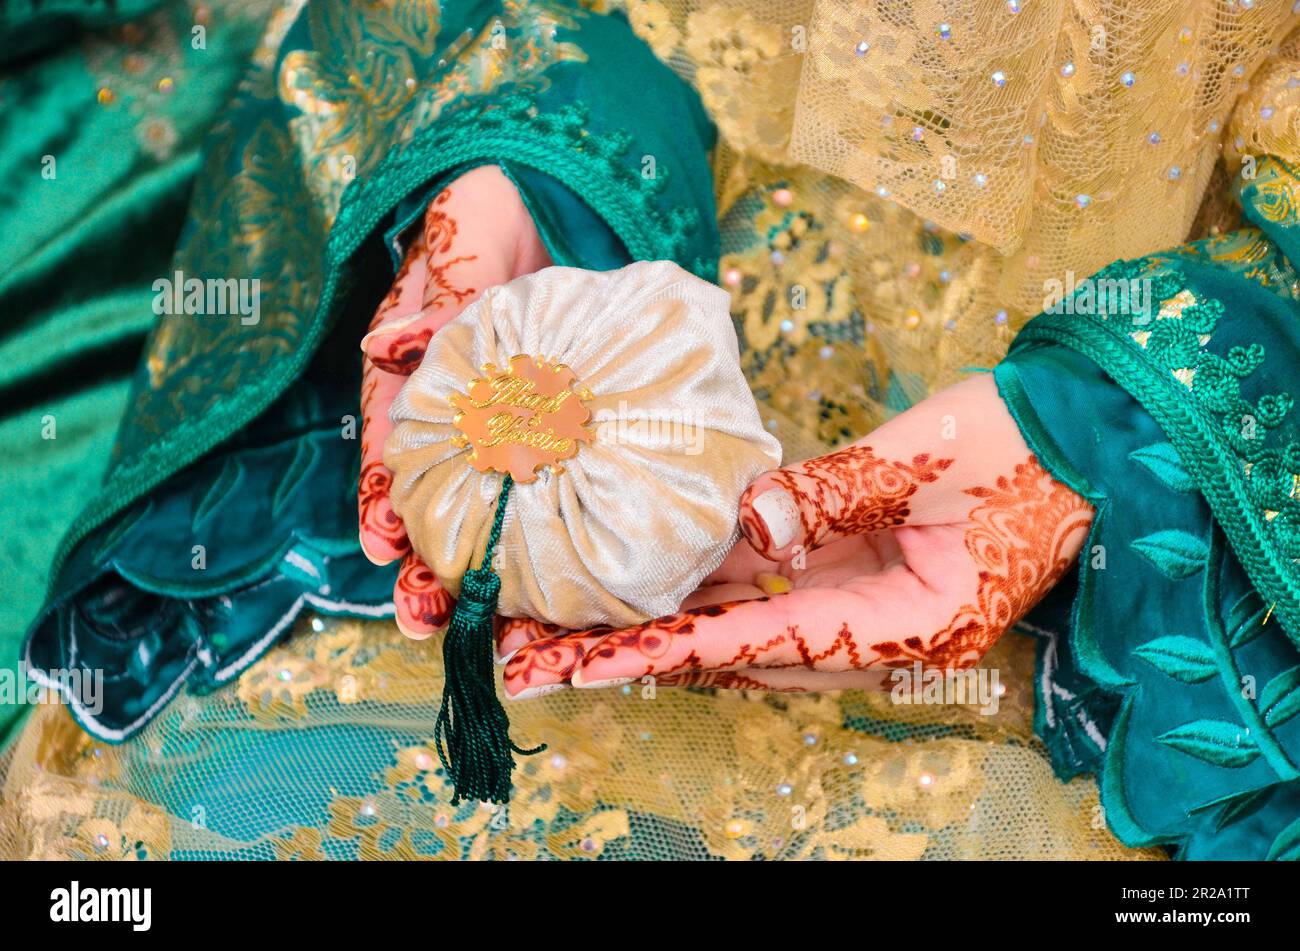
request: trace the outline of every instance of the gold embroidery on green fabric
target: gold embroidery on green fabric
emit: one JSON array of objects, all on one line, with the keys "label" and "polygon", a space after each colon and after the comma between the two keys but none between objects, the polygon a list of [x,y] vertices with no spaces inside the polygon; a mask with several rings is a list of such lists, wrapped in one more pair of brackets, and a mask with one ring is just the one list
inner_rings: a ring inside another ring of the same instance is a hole
[{"label": "gold embroidery on green fabric", "polygon": [[337,213],[343,190],[352,179],[369,171],[388,149],[436,121],[444,106],[461,96],[489,92],[505,84],[532,79],[557,61],[581,61],[585,56],[575,44],[555,40],[556,26],[574,27],[573,18],[553,12],[548,5],[506,2],[501,17],[488,21],[478,33],[463,34],[441,53],[440,66],[450,63],[451,67],[424,77],[422,61],[434,55],[442,8],[436,0],[395,0],[388,4],[360,4],[328,0],[312,5],[307,12],[312,48],[287,52],[279,71],[279,93],[283,102],[301,112],[289,124],[307,182],[331,222]]},{"label": "gold embroidery on green fabric", "polygon": [[[387,3],[355,4],[326,0],[305,10],[313,49],[287,51],[277,72],[280,100],[301,112],[285,128],[267,116],[242,148],[236,137],[242,110],[218,129],[199,179],[188,225],[173,265],[183,278],[259,281],[260,309],[258,325],[247,325],[233,315],[163,315],[147,345],[145,386],[136,386],[131,419],[114,449],[114,464],[134,457],[183,418],[197,418],[271,361],[296,351],[321,293],[326,238],[344,188],[392,149],[436,121],[444,106],[463,97],[527,79],[534,90],[545,86],[544,71],[553,64],[585,59],[578,45],[556,40],[556,28],[578,26],[570,11],[512,0],[480,32],[456,37],[425,76],[416,72],[420,56],[432,56],[441,16],[436,0],[391,0]],[[274,52],[268,42],[255,55],[245,110],[259,106],[270,85],[268,61]],[[273,19],[271,34],[283,38],[292,24],[293,3]]]},{"label": "gold embroidery on green fabric", "polygon": [[[295,178],[281,174],[292,158],[292,146],[283,130],[266,120],[260,123],[235,161],[235,175],[200,175],[185,237],[173,264],[184,280],[230,279],[259,281],[259,323],[249,326],[237,314],[167,314],[160,317],[147,351],[148,385],[135,392],[134,439],[119,442],[118,453],[137,448],[135,440],[163,434],[177,413],[196,414],[227,393],[237,391],[240,380],[274,355],[293,351],[316,300],[321,280],[322,256],[302,253],[325,239],[320,214]],[[212,165],[228,163],[234,143],[229,135],[214,148]]]}]

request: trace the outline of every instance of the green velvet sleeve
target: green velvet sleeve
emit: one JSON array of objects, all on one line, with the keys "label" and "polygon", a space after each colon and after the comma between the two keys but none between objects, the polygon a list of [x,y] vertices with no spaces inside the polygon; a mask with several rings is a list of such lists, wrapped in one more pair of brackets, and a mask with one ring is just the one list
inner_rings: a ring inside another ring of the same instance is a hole
[{"label": "green velvet sleeve", "polygon": [[356,540],[360,359],[357,343],[397,267],[395,241],[441,185],[474,165],[499,164],[517,185],[556,263],[601,269],[643,259],[668,259],[709,278],[716,269],[718,246],[708,156],[714,133],[693,90],[654,57],[620,17],[594,14],[573,3],[452,2],[384,5],[318,0],[291,21],[273,22],[270,48],[213,134],[170,275],[258,281],[261,310],[251,314],[165,314],[157,321],[136,376],[103,489],[87,504],[64,542],[47,606],[27,636],[25,657],[32,670],[58,687],[56,672],[80,667],[107,671],[100,709],[69,701],[80,723],[107,742],[128,739],[184,687],[202,692],[228,683],[290,630],[301,610],[369,617],[391,616],[396,564],[377,569],[366,560]]},{"label": "green velvet sleeve", "polygon": [[1275,176],[1292,176],[1280,163],[1266,163],[1264,175],[1242,192],[1243,207],[1258,226],[1165,254],[1112,265],[1079,286],[1074,295],[1028,323],[995,373],[999,390],[1031,447],[1052,474],[1092,501],[1098,511],[1065,612],[1057,598],[1032,619],[1042,636],[1037,727],[1062,774],[1099,771],[1107,822],[1127,845],[1172,844],[1187,858],[1297,858],[1300,853],[1300,429],[1291,394],[1300,390],[1300,284],[1288,258],[1295,220],[1264,202]]}]

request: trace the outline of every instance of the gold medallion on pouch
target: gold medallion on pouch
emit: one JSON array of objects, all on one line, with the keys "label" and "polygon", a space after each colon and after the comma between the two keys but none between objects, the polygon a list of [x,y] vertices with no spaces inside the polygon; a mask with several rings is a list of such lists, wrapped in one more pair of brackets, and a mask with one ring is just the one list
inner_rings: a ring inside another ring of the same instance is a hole
[{"label": "gold medallion on pouch", "polygon": [[554,475],[565,471],[561,463],[575,456],[582,443],[591,443],[593,436],[587,425],[592,415],[585,402],[593,397],[590,391],[578,385],[574,372],[566,366],[526,355],[512,357],[505,371],[489,363],[480,368],[485,376],[471,380],[467,394],[455,393],[449,399],[458,411],[452,423],[461,433],[452,439],[457,448],[469,447],[468,462],[476,471],[509,474],[518,483],[534,482],[540,469],[548,467]]}]

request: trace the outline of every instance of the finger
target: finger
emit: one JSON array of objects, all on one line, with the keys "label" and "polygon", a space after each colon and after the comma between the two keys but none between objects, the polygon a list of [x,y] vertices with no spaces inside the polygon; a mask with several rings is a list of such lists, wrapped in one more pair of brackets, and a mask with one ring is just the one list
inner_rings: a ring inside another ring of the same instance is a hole
[{"label": "finger", "polygon": [[486,289],[551,263],[520,194],[498,168],[485,166],[471,170],[437,194],[425,212],[422,239],[426,262],[418,313],[375,327],[361,343],[368,357],[387,372],[409,375],[420,364],[431,337]]},{"label": "finger", "polygon": [[[520,649],[526,646],[536,646],[538,642],[558,639],[577,638],[586,644],[593,643],[611,629],[602,628],[573,631],[557,625],[528,618],[500,618],[496,630],[498,664],[507,665]],[[689,596],[683,604],[683,610],[730,601],[744,600],[763,597],[763,589],[753,584],[723,583],[703,586]],[[554,664],[548,663],[545,668],[559,670]],[[568,671],[564,670],[563,675],[567,681]],[[522,673],[522,669],[517,668],[516,673]]]},{"label": "finger", "polygon": [[455,603],[449,592],[440,583],[432,570],[412,551],[403,559],[394,591],[397,626],[406,637],[422,641],[448,624]]},{"label": "finger", "polygon": [[428,254],[422,304],[414,312],[382,323],[370,331],[360,342],[367,358],[384,371],[404,377],[409,376],[419,366],[434,334],[458,315],[471,300],[477,297],[483,288],[504,283],[511,277],[504,261],[498,257],[476,254],[440,258],[436,252]]},{"label": "finger", "polygon": [[497,655],[499,664],[505,664],[515,651],[526,644],[535,641],[567,636],[574,633],[560,626],[527,618],[509,618],[501,617],[496,625]]},{"label": "finger", "polygon": [[818,458],[764,473],[742,494],[739,519],[742,531],[758,555],[780,562],[801,550],[808,551],[847,536],[894,528],[905,524],[912,511],[912,500],[922,485],[935,483],[953,461],[922,452],[895,459],[881,453],[874,444],[860,443]]},{"label": "finger", "polygon": [[590,647],[602,639],[604,630],[533,641],[519,648],[506,663],[503,678],[506,695],[513,700],[529,699],[567,688],[573,671],[581,661]]},{"label": "finger", "polygon": [[484,287],[475,285],[473,269],[464,266],[480,261],[479,254],[464,249],[477,245],[488,246],[488,240],[476,241],[476,237],[488,239],[497,226],[491,215],[467,216],[460,215],[460,196],[464,190],[474,190],[474,180],[471,173],[456,183],[455,188],[445,188],[431,201],[424,218],[424,237],[428,253],[428,270],[422,306],[426,308],[444,309],[450,307],[458,309],[478,294]]},{"label": "finger", "polygon": [[[371,561],[383,565],[403,557],[410,548],[402,522],[393,511],[389,499],[391,473],[382,461],[383,447],[391,426],[388,416],[388,408],[405,378],[388,374],[369,360],[364,360],[361,403],[362,417],[361,467],[358,488],[358,504],[360,541],[363,552]],[[421,232],[413,241],[388,293],[377,309],[370,328],[405,319],[410,313],[419,311],[424,287],[424,236]]]},{"label": "finger", "polygon": [[[412,268],[405,288],[394,287],[397,296],[384,318],[375,322],[360,343],[366,358],[382,371],[402,377],[409,376],[420,364],[434,333],[459,313],[467,301],[478,294],[481,287],[505,280],[504,269],[500,262],[477,254],[449,254],[441,251],[450,244],[435,234],[439,246],[430,247],[427,227],[412,250],[419,253],[419,266]],[[412,261],[409,254],[403,266],[408,267]],[[450,188],[440,194],[450,195]]]},{"label": "finger", "polygon": [[[424,308],[463,308],[488,286],[549,266],[552,262],[529,211],[515,186],[498,166],[487,165],[471,169],[433,199],[425,213],[424,236],[429,255],[429,271],[424,297]],[[513,236],[507,243],[496,239],[504,233]],[[496,277],[486,281],[480,279],[483,272]]]},{"label": "finger", "polygon": [[[592,639],[593,635],[607,633],[610,629],[606,628],[572,631],[561,626],[528,618],[500,618],[496,627],[498,664],[506,664],[520,648],[538,641],[579,636]],[[746,600],[763,597],[765,590],[756,583],[724,583],[704,585],[687,597],[682,606],[684,610],[730,601]],[[788,581],[782,590],[789,590]]]},{"label": "finger", "polygon": [[390,495],[392,475],[382,458],[384,444],[392,425],[387,410],[405,381],[405,377],[383,372],[367,360],[363,371],[361,467],[358,488],[358,500],[360,541],[363,552],[373,563],[384,565],[403,557],[410,551],[410,544],[402,521],[392,509]]},{"label": "finger", "polygon": [[600,686],[684,671],[790,667],[821,671],[850,671],[889,666],[897,662],[949,663],[957,651],[961,663],[975,663],[982,650],[967,658],[959,650],[967,643],[987,649],[978,639],[983,633],[977,618],[965,625],[962,605],[971,603],[979,578],[962,546],[960,531],[941,529],[921,533],[904,529],[903,546],[925,547],[925,578],[903,563],[834,588],[802,588],[767,598],[701,607],[610,634],[588,648],[569,678],[575,687]]},{"label": "finger", "polygon": [[[521,690],[551,682],[567,682],[574,663],[581,659],[586,647],[599,641],[611,629],[601,628],[572,631],[556,625],[527,618],[502,618],[496,628],[498,663],[507,666],[507,693],[513,688]],[[687,598],[683,605],[685,610],[732,600],[742,600],[763,597],[762,590],[755,585],[727,584],[702,587]],[[511,665],[512,661],[525,646],[530,650],[517,664]],[[560,645],[549,642],[572,639],[574,645]]]},{"label": "finger", "polygon": [[388,293],[380,304],[369,326],[371,332],[382,325],[403,320],[421,309],[426,277],[424,265],[426,257],[424,231],[418,231],[412,240]]}]

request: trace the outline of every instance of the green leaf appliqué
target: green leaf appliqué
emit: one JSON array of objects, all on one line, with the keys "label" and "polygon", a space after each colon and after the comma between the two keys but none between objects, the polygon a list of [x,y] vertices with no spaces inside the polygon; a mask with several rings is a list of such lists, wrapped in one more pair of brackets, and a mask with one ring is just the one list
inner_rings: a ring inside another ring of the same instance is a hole
[{"label": "green leaf appliqu\u00e9", "polygon": [[1129,458],[1141,464],[1172,490],[1179,492],[1190,492],[1196,488],[1195,482],[1185,469],[1173,445],[1168,442],[1161,442],[1135,450],[1129,454]]},{"label": "green leaf appliqu\u00e9", "polygon": [[1208,548],[1204,541],[1187,532],[1179,530],[1163,530],[1132,541],[1131,546],[1167,576],[1176,580],[1188,578],[1204,567],[1208,553]]},{"label": "green leaf appliqu\u00e9", "polygon": [[1289,669],[1272,678],[1265,686],[1260,695],[1259,709],[1263,711],[1266,724],[1271,727],[1280,726],[1300,712],[1300,665]]},{"label": "green leaf appliqu\u00e9", "polygon": [[1265,628],[1262,618],[1265,614],[1265,610],[1261,608],[1249,617],[1238,623],[1235,628],[1230,628],[1229,646],[1234,650],[1252,642],[1264,632]]},{"label": "green leaf appliqu\u00e9", "polygon": [[1203,719],[1189,723],[1160,735],[1158,741],[1179,751],[1215,765],[1231,768],[1239,768],[1250,764],[1261,754],[1256,743],[1243,726],[1226,721]]},{"label": "green leaf appliqu\u00e9", "polygon": [[300,439],[293,459],[282,475],[275,490],[272,501],[272,514],[278,516],[297,488],[306,474],[314,464],[319,453],[314,442]]},{"label": "green leaf appliqu\u00e9", "polygon": [[236,457],[230,457],[225,463],[221,471],[195,508],[192,518],[192,529],[196,530],[221,504],[236,487],[242,473],[242,467]]},{"label": "green leaf appliqu\u00e9", "polygon": [[143,504],[137,504],[134,510],[121,515],[107,533],[95,554],[93,559],[96,564],[102,563],[121,539],[150,513],[153,507],[153,499],[149,496]]},{"label": "green leaf appliqu\u00e9", "polygon": [[1190,637],[1174,635],[1157,638],[1138,647],[1134,652],[1163,673],[1185,683],[1200,683],[1214,676],[1217,671],[1212,650],[1205,644]]},{"label": "green leaf appliqu\u00e9", "polygon": [[1300,860],[1300,819],[1297,819],[1280,832],[1273,842],[1266,857],[1270,861],[1293,861]]},{"label": "green leaf appliqu\u00e9", "polygon": [[1221,830],[1230,825],[1248,817],[1256,812],[1267,802],[1273,791],[1273,787],[1265,787],[1234,798],[1225,805],[1216,820],[1215,826],[1216,830]]}]

